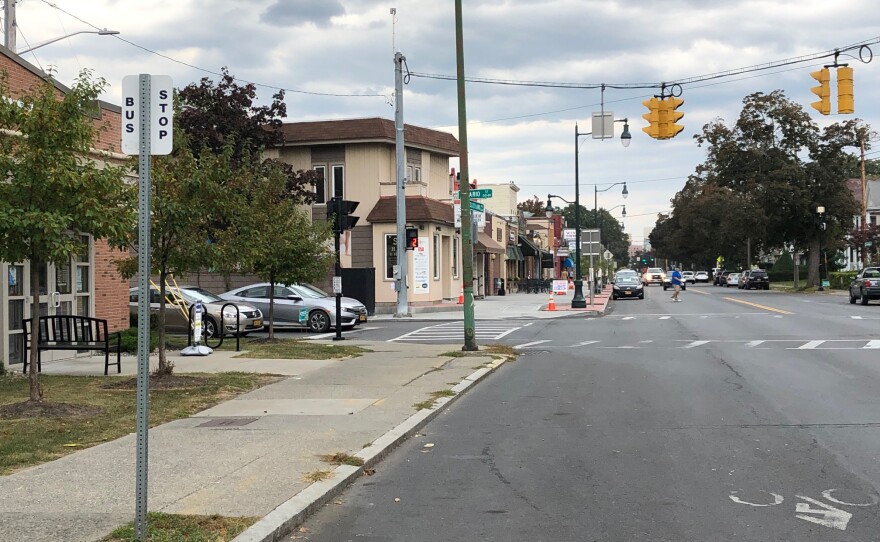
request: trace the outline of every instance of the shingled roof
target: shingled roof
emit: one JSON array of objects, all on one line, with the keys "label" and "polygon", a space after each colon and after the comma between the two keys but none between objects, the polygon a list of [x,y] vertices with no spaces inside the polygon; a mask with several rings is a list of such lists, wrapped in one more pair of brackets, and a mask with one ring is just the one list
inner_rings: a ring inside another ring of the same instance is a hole
[{"label": "shingled roof", "polygon": [[[381,118],[365,118],[363,119],[351,119],[305,122],[284,123],[281,129],[285,145],[335,144],[353,142],[384,142],[393,144],[396,139],[394,121]],[[404,138],[406,146],[429,150],[450,156],[458,156],[459,143],[451,133],[405,124],[404,129]]]},{"label": "shingled roof", "polygon": [[[421,196],[406,196],[406,218],[408,222],[421,222],[442,223],[454,226],[453,205]],[[380,198],[368,215],[366,220],[372,223],[396,223],[396,196],[385,196]]]}]

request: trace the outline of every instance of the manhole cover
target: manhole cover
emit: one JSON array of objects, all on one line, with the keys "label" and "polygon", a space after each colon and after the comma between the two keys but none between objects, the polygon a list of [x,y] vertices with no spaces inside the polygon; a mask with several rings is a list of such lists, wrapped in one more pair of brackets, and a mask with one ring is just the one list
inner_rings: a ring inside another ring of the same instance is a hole
[{"label": "manhole cover", "polygon": [[239,417],[237,418],[216,418],[199,425],[195,427],[241,427],[260,419],[255,417]]}]

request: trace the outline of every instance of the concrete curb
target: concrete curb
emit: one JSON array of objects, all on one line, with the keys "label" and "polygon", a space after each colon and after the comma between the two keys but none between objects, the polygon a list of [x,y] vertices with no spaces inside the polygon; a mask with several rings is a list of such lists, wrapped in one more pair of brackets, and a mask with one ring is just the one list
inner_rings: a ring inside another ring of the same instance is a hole
[{"label": "concrete curb", "polygon": [[364,466],[353,466],[343,465],[336,468],[331,479],[314,483],[279,506],[252,526],[232,540],[232,542],[278,542],[362,475],[364,470],[373,467],[404,441],[411,437],[432,420],[447,406],[459,398],[468,389],[504,364],[507,360],[497,360],[466,377],[452,389],[457,395],[437,399],[433,408],[418,411],[403,422],[354,455],[364,460]]}]

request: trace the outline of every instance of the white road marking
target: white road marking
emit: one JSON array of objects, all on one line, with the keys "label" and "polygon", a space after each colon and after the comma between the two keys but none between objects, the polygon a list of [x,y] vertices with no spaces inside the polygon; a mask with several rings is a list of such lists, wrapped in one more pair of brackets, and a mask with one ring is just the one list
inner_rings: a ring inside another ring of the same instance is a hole
[{"label": "white road marking", "polygon": [[814,340],[806,343],[797,348],[801,350],[806,349],[814,349],[816,348],[825,342],[824,340]]},{"label": "white road marking", "polygon": [[860,316],[851,316],[852,319],[861,319],[864,317]]},{"label": "white road marking", "polygon": [[642,340],[644,341],[640,341],[640,343],[649,344],[655,342],[652,340]]},{"label": "white road marking", "polygon": [[548,342],[550,342],[550,340],[538,340],[540,341],[535,341],[519,345],[513,346],[513,349],[518,350],[524,349],[529,347],[532,346]]},{"label": "white road marking", "polygon": [[825,499],[835,503],[848,506],[861,507],[866,507],[876,505],[880,502],[880,498],[876,495],[872,494],[868,494],[868,498],[869,498],[871,502],[865,503],[853,503],[840,500],[837,499],[832,496],[832,494],[839,489],[829,489],[821,493]]},{"label": "white road marking", "polygon": [[596,348],[609,349],[639,349],[642,347],[629,345],[625,345],[623,346],[601,346]]},{"label": "white road marking", "polygon": [[636,317],[629,316],[627,317],[622,318],[622,320],[634,320],[635,318]]},{"label": "white road marking", "polygon": [[762,493],[766,493],[774,497],[774,502],[770,503],[753,503],[748,501],[744,501],[735,495],[739,492],[735,491],[728,496],[732,501],[740,504],[744,504],[749,505],[755,507],[765,507],[774,506],[782,503],[784,500],[783,496],[772,492],[761,491]]},{"label": "white road marking", "polygon": [[[334,332],[324,333],[325,334],[312,335],[304,337],[305,340],[317,340],[332,337],[336,335],[335,330]],[[362,328],[358,327],[358,328],[343,330],[343,334],[345,334],[357,332],[370,330],[381,329],[381,327],[368,327]]]},{"label": "white road marking", "polygon": [[660,320],[666,320],[670,319],[670,316],[663,316],[658,319]]},{"label": "white road marking", "polygon": [[530,322],[525,324],[521,327],[525,327],[530,326],[534,324],[534,322]]},{"label": "white road marking", "polygon": [[862,348],[867,349],[880,349],[880,340],[871,340],[867,342],[867,344]]},{"label": "white road marking", "polygon": [[594,340],[589,340],[591,341],[587,341],[581,342],[571,346],[571,347],[575,348],[573,347],[587,346],[591,344],[597,343],[600,341]]},{"label": "white road marking", "polygon": [[766,341],[762,340],[754,340],[756,341],[751,341],[747,343],[746,342],[746,347],[748,347],[752,348],[758,346]]},{"label": "white road marking", "polygon": [[697,341],[693,341],[689,344],[682,347],[680,348],[687,349],[694,348],[700,346],[701,346],[710,342],[709,340],[695,340]]},{"label": "white road marking", "polygon": [[[828,527],[840,530],[846,530],[848,522],[853,515],[848,512],[835,508],[820,501],[796,494],[797,498],[808,501],[808,503],[802,503],[800,502],[796,504],[796,517],[803,520]],[[810,516],[805,514],[819,514],[821,517]],[[818,508],[812,508],[809,503],[815,504]]]}]

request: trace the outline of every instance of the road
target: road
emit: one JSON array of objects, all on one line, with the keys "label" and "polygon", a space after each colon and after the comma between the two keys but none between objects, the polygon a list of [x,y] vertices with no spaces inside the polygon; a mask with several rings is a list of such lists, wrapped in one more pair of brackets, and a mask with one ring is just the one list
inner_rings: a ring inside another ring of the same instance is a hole
[{"label": "road", "polygon": [[668,292],[652,286],[646,299],[615,302],[612,313],[601,318],[574,318],[537,322],[510,332],[498,340],[516,346],[524,354],[468,393],[380,464],[375,475],[363,478],[307,522],[294,538],[315,541],[585,541],[690,541],[727,540],[872,541],[880,539],[880,327],[880,306],[849,305],[845,297],[790,295],[698,285],[682,293],[682,303],[671,303]]}]

